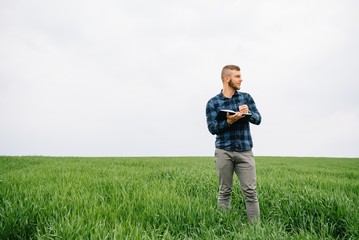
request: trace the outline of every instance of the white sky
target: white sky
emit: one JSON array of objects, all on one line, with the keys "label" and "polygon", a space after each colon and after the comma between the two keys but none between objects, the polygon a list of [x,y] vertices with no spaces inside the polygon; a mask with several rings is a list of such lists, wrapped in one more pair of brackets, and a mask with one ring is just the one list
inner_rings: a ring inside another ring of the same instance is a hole
[{"label": "white sky", "polygon": [[252,127],[255,155],[359,157],[359,43],[359,1],[353,0],[250,1],[218,0],[96,1],[1,0],[0,8],[0,155],[114,156],[213,156],[215,138],[207,130],[205,108],[207,101],[221,90],[220,71],[224,65],[235,64],[241,67],[244,80],[241,90],[252,95],[262,115],[262,125]]}]

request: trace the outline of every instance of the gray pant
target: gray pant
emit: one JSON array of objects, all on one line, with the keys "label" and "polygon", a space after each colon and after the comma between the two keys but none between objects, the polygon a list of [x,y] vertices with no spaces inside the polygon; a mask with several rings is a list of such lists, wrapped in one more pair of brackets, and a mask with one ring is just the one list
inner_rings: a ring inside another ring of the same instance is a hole
[{"label": "gray pant", "polygon": [[219,149],[215,149],[215,155],[216,165],[218,172],[219,183],[218,204],[219,209],[230,209],[230,198],[232,190],[233,180],[233,173],[235,172],[237,176],[240,183],[241,190],[245,198],[247,215],[250,223],[259,220],[260,213],[259,206],[256,189],[256,172],[255,163],[252,151],[238,152],[227,151]]}]

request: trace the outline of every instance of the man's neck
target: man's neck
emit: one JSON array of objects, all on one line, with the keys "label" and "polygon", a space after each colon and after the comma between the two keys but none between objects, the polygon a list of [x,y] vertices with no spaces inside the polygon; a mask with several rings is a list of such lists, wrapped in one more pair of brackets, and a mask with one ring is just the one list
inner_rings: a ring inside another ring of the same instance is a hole
[{"label": "man's neck", "polygon": [[225,87],[224,85],[222,92],[223,95],[227,98],[232,98],[232,97],[235,93],[236,90],[232,88],[228,87]]}]

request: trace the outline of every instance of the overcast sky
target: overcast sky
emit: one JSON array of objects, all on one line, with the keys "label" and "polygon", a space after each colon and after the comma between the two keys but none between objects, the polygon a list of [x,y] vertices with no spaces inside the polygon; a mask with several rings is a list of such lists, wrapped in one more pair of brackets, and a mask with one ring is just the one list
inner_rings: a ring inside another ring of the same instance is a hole
[{"label": "overcast sky", "polygon": [[104,156],[213,156],[215,137],[207,129],[205,111],[207,101],[221,90],[220,70],[229,63],[239,65],[244,79],[241,90],[252,95],[262,116],[261,126],[251,125],[255,155],[268,156],[306,156],[359,157],[359,0],[246,1],[241,0],[123,1],[90,1],[0,0],[0,155]]}]

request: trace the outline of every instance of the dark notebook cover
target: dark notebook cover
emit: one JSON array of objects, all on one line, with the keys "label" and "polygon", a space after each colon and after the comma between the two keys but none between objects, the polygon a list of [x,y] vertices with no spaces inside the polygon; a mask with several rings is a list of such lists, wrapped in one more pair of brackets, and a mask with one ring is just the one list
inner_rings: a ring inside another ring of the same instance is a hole
[{"label": "dark notebook cover", "polygon": [[[225,120],[227,117],[227,113],[231,114],[229,115],[233,115],[238,112],[236,112],[232,110],[224,109],[220,110],[220,111],[217,116],[217,120]],[[248,116],[253,115],[250,112],[242,115],[246,115]]]}]

